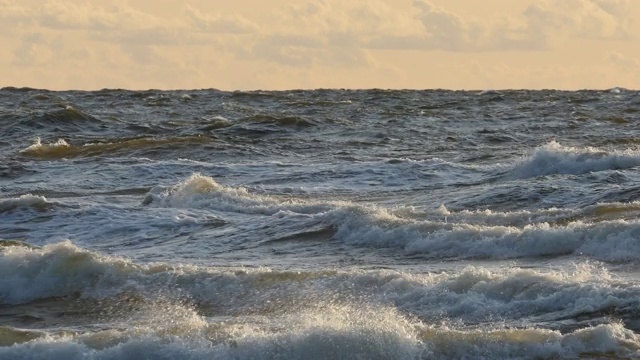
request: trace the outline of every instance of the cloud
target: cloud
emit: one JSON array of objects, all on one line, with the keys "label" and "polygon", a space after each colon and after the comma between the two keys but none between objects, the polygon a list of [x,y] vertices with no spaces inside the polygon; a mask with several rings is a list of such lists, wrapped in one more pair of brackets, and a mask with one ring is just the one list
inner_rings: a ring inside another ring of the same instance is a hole
[{"label": "cloud", "polygon": [[636,72],[640,71],[640,61],[636,58],[628,57],[616,51],[610,51],[606,56],[607,60],[614,65],[620,69],[624,71],[631,72]]},{"label": "cloud", "polygon": [[470,23],[454,13],[435,6],[427,1],[415,1],[414,6],[421,12],[418,16],[426,32],[425,37],[425,47],[446,50],[459,50],[468,47],[473,47],[477,40],[473,38],[475,34],[471,31],[473,27]]},{"label": "cloud", "polygon": [[572,38],[595,39],[626,39],[629,35],[627,28],[630,22],[628,8],[630,2],[622,0],[538,0],[529,5],[524,12],[515,16],[503,15],[494,20],[486,19],[482,22],[472,19],[466,19],[455,13],[437,6],[426,0],[418,0],[413,3],[416,13],[416,17],[422,25],[422,31],[403,36],[383,34],[373,38],[367,43],[368,47],[376,49],[392,49],[433,50],[463,52],[506,51],[534,51],[553,48],[559,44]]},{"label": "cloud", "polygon": [[412,8],[391,7],[388,2],[376,1],[360,1],[319,0],[291,4],[279,11],[272,27],[263,27],[245,56],[293,67],[325,66],[329,65],[345,67],[372,66],[375,62],[371,52],[377,50],[406,50],[480,53],[481,52],[550,51],[573,39],[624,39],[629,21],[628,0],[535,0],[520,14],[503,14],[496,17],[479,20],[467,18],[427,0],[415,0]]},{"label": "cloud", "polygon": [[104,29],[114,28],[119,18],[112,12],[108,12],[99,7],[96,8],[86,4],[80,4],[55,1],[47,1],[41,9],[38,15],[38,21],[42,26],[55,29],[77,29],[81,28]]},{"label": "cloud", "polygon": [[348,41],[348,38],[336,39],[332,39],[324,37],[282,35],[274,34],[266,37],[256,42],[251,49],[248,55],[284,65],[296,67],[308,67],[316,65],[327,66],[352,67],[370,64],[374,61],[369,54],[364,50],[356,46],[351,47],[341,42]]},{"label": "cloud", "polygon": [[[284,0],[257,3],[250,9],[235,2],[214,3],[204,0],[191,0],[182,4],[169,0],[112,0],[107,2],[72,0],[0,0],[0,38],[5,45],[6,56],[1,58],[2,65],[14,71],[4,81],[27,83],[19,77],[44,85],[37,73],[42,70],[56,87],[80,81],[87,86],[169,87],[173,84],[235,88],[252,86],[287,88],[286,83],[304,87],[325,86],[399,86],[439,86],[460,87],[485,84],[496,86],[544,86],[544,82],[559,84],[581,83],[580,76],[599,70],[598,76],[608,76],[596,66],[609,66],[612,72],[638,74],[640,54],[629,40],[638,34],[638,25],[631,22],[639,7],[635,0],[518,0],[489,16],[489,10],[472,14],[461,11],[462,1],[430,0]],[[452,65],[475,60],[484,70],[471,66],[464,74]],[[591,85],[607,82],[626,83],[612,78],[591,80]],[[579,72],[572,67],[584,67],[597,63],[588,71]],[[525,73],[515,62],[532,64]],[[564,68],[544,67],[539,64],[562,64]],[[561,70],[574,74],[564,80]],[[488,6],[473,2],[464,6]],[[520,9],[501,14],[502,9]],[[83,74],[82,80],[76,79],[79,72]]]},{"label": "cloud", "polygon": [[19,66],[32,66],[43,65],[49,62],[54,56],[52,48],[49,45],[42,34],[36,33],[30,33],[22,37],[20,45],[14,50],[13,55],[14,55],[13,64]]},{"label": "cloud", "polygon": [[382,33],[391,36],[407,36],[419,30],[419,22],[412,18],[409,13],[399,11],[383,2],[374,0],[370,1],[357,0],[351,1],[319,0],[311,2],[293,3],[278,12],[273,28],[259,36],[248,55],[272,62],[294,67],[319,65],[351,68],[357,66],[369,66],[375,63],[369,51],[370,47],[366,44]]},{"label": "cloud", "polygon": [[566,36],[593,39],[620,39],[628,36],[627,26],[629,22],[628,11],[629,2],[618,0],[545,0],[533,3],[526,9],[523,15],[531,32],[539,32],[544,36],[551,37],[561,34]]},{"label": "cloud", "polygon": [[14,31],[16,27],[28,25],[33,23],[33,19],[29,15],[29,11],[22,6],[18,5],[15,1],[11,0],[0,0],[0,28],[4,28],[5,33],[10,31]]},{"label": "cloud", "polygon": [[531,34],[526,23],[519,19],[504,16],[493,22],[488,21],[480,22],[474,19],[466,19],[459,15],[425,0],[418,0],[413,3],[414,10],[413,17],[418,20],[421,25],[418,31],[405,35],[397,35],[381,34],[373,38],[367,43],[368,47],[375,49],[436,51],[463,52],[475,52],[507,50],[540,49],[539,45],[531,39]]},{"label": "cloud", "polygon": [[235,15],[226,15],[226,16],[218,14],[214,15],[206,14],[200,10],[187,5],[185,12],[188,21],[193,28],[201,31],[218,34],[222,33],[235,34],[244,34],[255,33],[258,29],[257,25],[241,16]]},{"label": "cloud", "polygon": [[133,29],[146,28],[160,25],[167,21],[158,17],[135,9],[130,6],[124,1],[105,2],[100,5],[89,2],[85,2],[65,0],[48,0],[39,2],[34,5],[31,1],[25,1],[18,4],[15,0],[0,0],[0,18],[9,18],[45,28],[55,30],[96,30],[101,31],[123,29]]}]

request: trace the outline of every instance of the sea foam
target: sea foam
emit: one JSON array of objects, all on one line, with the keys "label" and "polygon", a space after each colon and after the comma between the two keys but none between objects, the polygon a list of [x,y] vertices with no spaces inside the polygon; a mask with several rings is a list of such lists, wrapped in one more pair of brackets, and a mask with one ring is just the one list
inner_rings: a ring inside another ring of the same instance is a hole
[{"label": "sea foam", "polygon": [[510,176],[515,179],[522,179],[555,174],[580,174],[608,170],[626,169],[640,165],[640,152],[629,150],[612,152],[590,147],[581,148],[564,146],[555,141],[549,143],[536,149],[531,156],[524,158],[510,171]]},{"label": "sea foam", "polygon": [[[266,328],[246,326],[231,328],[225,324],[210,326],[199,338],[182,338],[178,336],[163,336],[151,334],[137,334],[129,335],[104,331],[91,335],[42,338],[8,347],[0,347],[0,356],[8,358],[42,357],[49,359],[89,358],[96,359],[137,359],[141,358],[178,359],[313,359],[342,358],[373,359],[462,359],[597,358],[635,358],[640,348],[638,335],[618,324],[609,324],[578,330],[565,334],[559,332],[539,329],[471,330],[456,330],[445,327],[413,325],[397,318],[391,321],[382,319],[380,315],[369,317],[361,311],[343,315],[337,319],[329,311],[325,316],[319,317],[303,313],[298,315],[296,322],[286,321],[277,324],[283,329],[278,331]],[[316,324],[309,324],[313,320],[318,320]]]},{"label": "sea foam", "polygon": [[513,267],[490,269],[479,267],[468,267],[457,273],[434,273],[416,274],[384,270],[368,271],[355,269],[347,270],[282,271],[265,268],[255,269],[162,264],[137,264],[121,258],[104,256],[78,247],[67,241],[38,248],[17,247],[0,248],[0,304],[8,305],[23,304],[42,299],[65,297],[77,297],[100,300],[102,304],[117,303],[121,297],[153,302],[160,298],[172,303],[188,300],[210,316],[236,316],[247,312],[265,315],[315,307],[328,302],[357,305],[361,302],[373,304],[392,304],[405,312],[423,319],[439,320],[458,319],[466,323],[492,321],[497,318],[518,324],[523,318],[533,322],[573,318],[579,315],[597,318],[611,310],[622,316],[639,312],[640,283],[619,281],[600,265],[587,263],[577,264],[573,270],[538,270]]},{"label": "sea foam", "polygon": [[25,194],[20,196],[16,198],[10,198],[0,199],[0,213],[10,211],[16,209],[32,208],[39,209],[45,209],[53,204],[43,196],[29,194]]},{"label": "sea foam", "polygon": [[[362,205],[346,201],[314,201],[255,194],[244,188],[225,186],[206,176],[195,174],[172,187],[155,187],[147,195],[143,203],[155,206],[195,208],[202,208],[256,215],[277,216],[287,212],[306,215],[335,229],[334,238],[348,244],[384,248],[399,248],[411,255],[419,254],[429,258],[478,258],[501,259],[548,256],[581,255],[607,261],[629,261],[640,259],[640,244],[634,240],[640,233],[640,222],[635,219],[599,219],[597,214],[612,206],[633,211],[635,204],[613,204],[607,208],[602,205],[589,207],[581,210],[569,210],[565,216],[558,215],[558,209],[540,210],[539,215],[525,211],[510,213],[500,213],[485,211],[452,213],[444,208],[420,218],[420,214],[402,209],[393,209],[371,205]],[[530,221],[538,216],[537,222]]]}]

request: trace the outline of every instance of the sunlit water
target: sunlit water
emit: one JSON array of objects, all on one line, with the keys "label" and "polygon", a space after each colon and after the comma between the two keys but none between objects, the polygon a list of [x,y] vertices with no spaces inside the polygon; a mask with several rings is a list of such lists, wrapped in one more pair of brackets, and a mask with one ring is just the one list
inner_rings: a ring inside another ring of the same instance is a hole
[{"label": "sunlit water", "polygon": [[621,89],[573,92],[545,91],[458,92],[440,91],[327,90],[272,92],[222,92],[217,90],[53,92],[43,90],[4,88],[0,96],[0,358],[93,359],[283,359],[638,358],[640,348],[640,93]]}]

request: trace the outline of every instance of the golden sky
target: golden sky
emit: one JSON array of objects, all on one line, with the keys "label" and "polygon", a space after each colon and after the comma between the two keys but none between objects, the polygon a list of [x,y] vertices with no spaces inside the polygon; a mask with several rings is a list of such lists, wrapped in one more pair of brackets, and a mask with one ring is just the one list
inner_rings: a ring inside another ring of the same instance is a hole
[{"label": "golden sky", "polygon": [[437,88],[460,89],[548,88],[569,89],[622,87],[640,89],[640,0],[254,0],[0,0],[0,86],[24,86],[53,89],[149,88],[170,89],[216,88],[225,90],[317,88]]}]

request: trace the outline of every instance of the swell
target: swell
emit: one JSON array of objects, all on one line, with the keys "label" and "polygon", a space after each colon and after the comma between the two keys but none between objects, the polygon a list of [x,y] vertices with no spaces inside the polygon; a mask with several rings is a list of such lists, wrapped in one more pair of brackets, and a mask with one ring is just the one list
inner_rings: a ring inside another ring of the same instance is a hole
[{"label": "swell", "polygon": [[82,145],[72,145],[61,139],[53,143],[43,144],[38,137],[33,144],[19,152],[23,156],[39,159],[55,159],[85,157],[90,157],[108,155],[116,153],[130,153],[138,151],[158,149],[173,149],[177,146],[187,146],[195,144],[204,144],[209,143],[213,140],[209,137],[199,136],[183,136],[185,137],[162,138],[149,138],[145,137],[139,138],[106,140],[103,142],[87,143]]},{"label": "swell", "polygon": [[15,113],[19,115],[11,126],[11,130],[5,129],[5,132],[9,131],[8,133],[20,131],[47,131],[67,133],[81,132],[88,133],[93,131],[98,132],[104,131],[108,123],[82,110],[70,105],[58,104],[59,109],[45,111],[36,116],[31,113]]},{"label": "swell", "polygon": [[304,215],[308,219],[332,227],[335,232],[332,238],[346,244],[379,248],[396,248],[404,250],[407,255],[417,255],[432,259],[465,258],[507,259],[529,257],[556,257],[570,255],[592,258],[607,261],[640,261],[640,244],[634,240],[640,233],[640,223],[635,216],[638,212],[638,203],[613,203],[591,206],[580,209],[550,209],[546,210],[505,212],[479,211],[464,211],[452,212],[443,207],[429,211],[416,211],[409,208],[392,209],[373,205],[360,205],[346,201],[323,201],[303,200],[292,197],[280,197],[253,194],[245,188],[224,186],[209,177],[196,174],[171,187],[155,187],[147,195],[142,203],[149,206],[205,209],[259,216],[282,217],[288,213]]},{"label": "swell", "polygon": [[314,126],[315,124],[312,120],[297,116],[277,116],[266,114],[257,114],[238,120],[242,123],[252,124],[271,125],[287,127],[301,127],[299,128]]},{"label": "swell", "polygon": [[[491,270],[469,267],[456,274],[440,273],[417,274],[392,271],[274,271],[267,269],[225,269],[159,264],[134,264],[127,260],[100,255],[64,242],[37,249],[18,248],[3,249],[0,261],[2,318],[19,317],[0,329],[0,355],[13,358],[46,351],[49,358],[68,356],[72,353],[124,358],[170,351],[176,357],[207,358],[214,354],[235,357],[312,358],[317,355],[339,357],[358,354],[365,358],[405,358],[524,357],[631,356],[640,350],[640,339],[629,327],[637,326],[640,290],[639,284],[621,281],[596,264],[583,263],[568,271],[509,268]],[[545,325],[554,320],[574,319],[568,328],[545,329]],[[52,330],[29,330],[20,327],[41,328],[46,323]],[[494,324],[498,319],[502,326],[477,326],[485,323]],[[527,319],[528,327],[517,326]],[[25,320],[24,314],[35,314]]]},{"label": "swell", "polygon": [[[606,323],[612,316],[637,329],[640,310],[640,284],[634,281],[618,279],[599,264],[579,263],[569,270],[540,270],[517,268],[491,269],[468,267],[455,274],[443,273],[419,274],[380,270],[346,270],[278,271],[265,268],[250,269],[205,267],[162,264],[137,264],[121,258],[106,256],[80,248],[67,241],[34,248],[15,246],[0,248],[0,301],[7,316],[13,307],[51,299],[42,306],[50,311],[68,315],[67,322],[99,312],[108,313],[112,308],[136,309],[146,302],[162,299],[179,303],[186,301],[200,314],[212,317],[285,314],[292,311],[329,303],[392,305],[404,313],[430,322],[456,319],[467,325],[490,323],[499,319],[508,324],[517,324],[527,318],[528,323],[549,326],[555,321],[572,320],[571,327],[581,327],[585,324]],[[75,306],[73,298],[84,299]],[[25,314],[24,309],[12,313]]]}]

